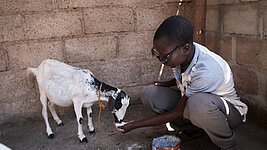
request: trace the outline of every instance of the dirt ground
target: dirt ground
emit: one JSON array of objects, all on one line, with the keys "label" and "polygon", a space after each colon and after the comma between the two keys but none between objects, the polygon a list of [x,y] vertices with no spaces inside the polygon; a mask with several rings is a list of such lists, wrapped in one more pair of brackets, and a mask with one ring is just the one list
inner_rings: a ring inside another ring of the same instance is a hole
[{"label": "dirt ground", "polygon": [[[113,124],[113,116],[108,112],[103,112],[101,119],[101,130],[97,124],[98,107],[93,107],[93,119],[96,130],[96,134],[90,134],[86,126],[87,123],[84,123],[84,130],[83,130],[87,137],[89,143],[79,143],[77,135],[77,125],[75,116],[60,116],[64,123],[64,126],[57,126],[55,122],[50,118],[50,124],[55,136],[54,139],[48,139],[46,134],[44,121],[41,118],[36,120],[30,120],[23,122],[8,124],[4,124],[0,125],[0,142],[15,150],[74,150],[74,149],[81,150],[150,150],[153,138],[165,135],[175,135],[177,132],[168,132],[164,125],[152,127],[148,127],[134,130],[126,134],[122,134],[116,130]],[[242,125],[236,130],[237,134],[237,149],[244,150],[249,150],[253,149],[258,150],[267,150],[267,129],[258,128],[254,123],[248,121],[248,122]],[[211,141],[207,135],[205,135],[199,138],[189,141],[181,145],[182,150],[216,150],[218,149]],[[126,115],[126,121],[144,118],[154,115],[141,104],[134,104],[130,106]]]}]

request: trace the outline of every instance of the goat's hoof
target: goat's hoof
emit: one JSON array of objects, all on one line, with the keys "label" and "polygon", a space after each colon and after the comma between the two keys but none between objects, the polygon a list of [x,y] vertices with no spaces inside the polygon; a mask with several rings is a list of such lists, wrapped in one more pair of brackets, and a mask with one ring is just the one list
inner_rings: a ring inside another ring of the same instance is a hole
[{"label": "goat's hoof", "polygon": [[88,143],[88,141],[86,137],[84,137],[81,141],[80,139],[80,143],[85,143],[83,142]]},{"label": "goat's hoof", "polygon": [[59,126],[64,126],[64,123],[62,122],[57,125]]},{"label": "goat's hoof", "polygon": [[94,134],[96,132],[95,129],[93,131],[89,131],[89,134]]},{"label": "goat's hoof", "polygon": [[52,134],[48,135],[49,140],[50,139],[53,139],[54,138],[54,134]]}]

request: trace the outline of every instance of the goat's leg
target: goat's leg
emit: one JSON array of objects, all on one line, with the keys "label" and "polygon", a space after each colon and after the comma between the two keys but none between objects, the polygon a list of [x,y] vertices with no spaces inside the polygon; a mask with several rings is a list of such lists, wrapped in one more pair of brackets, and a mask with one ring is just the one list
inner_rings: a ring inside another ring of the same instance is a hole
[{"label": "goat's leg", "polygon": [[75,112],[78,125],[78,137],[80,141],[81,142],[85,142],[87,143],[88,141],[86,137],[83,132],[82,127],[83,120],[82,111],[82,105],[83,105],[81,101],[78,100],[80,99],[75,99],[73,100],[74,108]]},{"label": "goat's leg", "polygon": [[44,119],[46,126],[46,131],[49,139],[50,138],[54,138],[54,136],[51,128],[49,124],[48,118],[47,107],[47,98],[45,94],[41,89],[40,91],[40,100],[42,104],[42,115]]},{"label": "goat's leg", "polygon": [[56,121],[58,126],[62,126],[61,125],[63,126],[64,125],[62,121],[62,119],[61,121],[57,114],[55,108],[55,104],[51,101],[49,101],[48,104],[48,106],[52,115],[54,120]]},{"label": "goat's leg", "polygon": [[88,122],[89,133],[91,134],[96,132],[95,131],[92,120],[92,111],[91,107],[87,107]]}]

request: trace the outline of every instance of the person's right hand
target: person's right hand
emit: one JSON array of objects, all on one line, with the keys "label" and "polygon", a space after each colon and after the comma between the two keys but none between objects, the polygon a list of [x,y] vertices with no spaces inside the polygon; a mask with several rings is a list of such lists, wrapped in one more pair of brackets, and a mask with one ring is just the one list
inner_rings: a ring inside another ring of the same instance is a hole
[{"label": "person's right hand", "polygon": [[126,123],[125,123],[121,125],[116,125],[116,126],[120,132],[125,133],[126,133],[134,129],[133,122],[135,121],[131,121]]}]

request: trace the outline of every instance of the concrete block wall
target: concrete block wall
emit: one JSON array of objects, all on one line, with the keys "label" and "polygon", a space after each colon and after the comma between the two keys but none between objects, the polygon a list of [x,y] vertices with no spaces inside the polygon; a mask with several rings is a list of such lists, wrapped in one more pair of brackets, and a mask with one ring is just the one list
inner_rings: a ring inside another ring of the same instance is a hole
[{"label": "concrete block wall", "polygon": [[[19,1],[9,0],[0,1],[0,103],[1,107],[0,112],[0,123],[16,121],[27,118],[37,117],[41,117],[41,105],[39,101],[38,87],[32,81],[28,81],[25,77],[25,69],[28,67],[36,67],[44,60],[48,58],[56,59],[78,67],[90,69],[102,81],[106,83],[123,89],[131,96],[133,100],[137,100],[140,92],[143,86],[152,81],[157,79],[158,73],[161,65],[156,59],[151,57],[150,50],[152,46],[152,40],[155,30],[164,19],[171,15],[176,15],[178,4],[176,0],[115,0],[111,1],[107,0],[92,0],[88,1],[80,0],[21,0]],[[166,69],[163,75],[163,80],[172,77],[171,69]],[[186,10],[184,15],[191,15],[190,6],[182,5],[179,9]],[[61,114],[67,114],[73,108],[59,109]]]},{"label": "concrete block wall", "polygon": [[266,26],[267,22],[267,15],[266,11],[267,7],[267,1],[257,0],[208,0],[206,27],[207,28],[206,43],[209,48],[224,57],[231,65],[235,79],[236,87],[240,97],[249,105],[249,116],[257,122],[267,123],[266,115],[267,109],[267,63],[266,59],[267,53],[267,30]]}]

